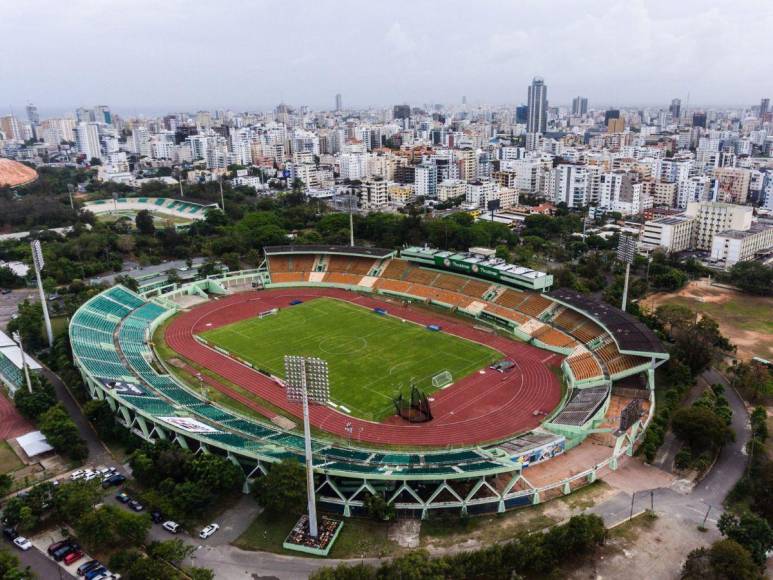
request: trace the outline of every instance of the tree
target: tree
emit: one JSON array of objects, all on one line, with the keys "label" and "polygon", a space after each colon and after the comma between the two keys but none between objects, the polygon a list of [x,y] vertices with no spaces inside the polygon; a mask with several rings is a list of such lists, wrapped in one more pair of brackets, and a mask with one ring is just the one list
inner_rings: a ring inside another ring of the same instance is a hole
[{"label": "tree", "polygon": [[[25,348],[31,351],[36,351],[43,348],[47,345],[46,339],[44,335],[42,307],[39,302],[31,302],[27,299],[17,305],[17,317],[8,323],[8,333],[19,332],[23,339]],[[48,270],[49,265],[48,262],[46,265]]]},{"label": "tree", "polygon": [[154,558],[164,560],[177,566],[192,553],[197,549],[193,546],[185,543],[177,537],[176,539],[159,542],[152,542],[147,548],[148,555]]},{"label": "tree", "polygon": [[135,221],[136,228],[140,234],[150,236],[154,235],[156,230],[153,215],[147,210],[143,209],[136,214]]},{"label": "tree", "polygon": [[766,520],[754,514],[746,513],[739,517],[729,512],[725,512],[719,519],[717,526],[723,536],[736,542],[749,551],[753,560],[760,566],[764,565],[766,558],[766,553],[773,548],[773,530]]},{"label": "tree", "polygon": [[21,568],[18,558],[13,554],[4,550],[0,550],[0,577],[4,580],[33,580],[36,576],[30,571],[29,567]]},{"label": "tree", "polygon": [[23,386],[17,390],[14,396],[14,403],[21,414],[28,419],[37,420],[42,414],[55,405],[57,401],[54,389],[50,382],[41,376],[35,375],[32,379],[32,391],[31,393]]},{"label": "tree", "polygon": [[88,450],[85,441],[81,438],[77,427],[60,403],[41,414],[39,422],[39,428],[51,445],[59,452],[63,453],[73,459],[78,460],[83,459],[88,456]]},{"label": "tree", "polygon": [[9,493],[13,485],[13,477],[8,473],[0,475],[0,498],[3,497]]},{"label": "tree", "polygon": [[114,415],[109,405],[105,400],[94,399],[86,402],[83,406],[83,413],[93,425],[98,434],[104,439],[108,439],[114,435],[116,424]]},{"label": "tree", "polygon": [[380,494],[369,494],[364,501],[364,506],[368,514],[373,518],[380,521],[387,521],[393,518],[395,514],[394,506],[390,504]]},{"label": "tree", "polygon": [[742,290],[749,293],[765,296],[773,295],[773,267],[754,261],[746,261],[736,263],[729,272],[729,276],[733,284]]},{"label": "tree", "polygon": [[138,546],[144,542],[151,525],[151,520],[147,514],[138,515],[111,505],[104,505],[98,509],[92,510],[82,515],[74,526],[79,538],[93,550],[98,551],[112,548]]},{"label": "tree", "polygon": [[94,480],[86,482],[82,481],[63,483],[54,489],[53,494],[53,507],[56,515],[61,521],[68,522],[75,522],[83,515],[93,509],[94,505],[100,501],[102,495],[98,483]]},{"label": "tree", "polygon": [[256,496],[263,507],[268,511],[274,513],[300,514],[306,510],[306,480],[304,467],[297,461],[288,459],[272,464],[267,475],[257,480],[255,488]]},{"label": "tree", "polygon": [[715,451],[732,437],[732,432],[720,417],[718,417],[712,410],[699,406],[679,408],[672,416],[672,428],[677,437],[690,446],[695,457],[704,451]]}]

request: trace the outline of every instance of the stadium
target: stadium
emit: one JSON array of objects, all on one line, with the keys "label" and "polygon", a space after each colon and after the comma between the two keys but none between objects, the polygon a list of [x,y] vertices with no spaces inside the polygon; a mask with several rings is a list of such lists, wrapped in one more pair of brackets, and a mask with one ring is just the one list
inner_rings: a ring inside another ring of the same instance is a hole
[{"label": "stadium", "polygon": [[362,512],[367,494],[382,494],[400,514],[424,518],[441,511],[468,514],[499,512],[568,494],[618,466],[621,455],[632,454],[654,411],[654,370],[669,357],[649,328],[620,310],[565,289],[552,290],[552,275],[503,262],[485,248],[456,253],[419,246],[393,250],[350,246],[279,246],[264,248],[265,260],[258,269],[219,274],[183,285],[160,283],[140,287],[137,294],[120,285],[109,288],[86,302],[71,318],[69,333],[74,359],[93,397],[106,400],[122,424],[147,441],[169,440],[194,451],[224,455],[245,470],[245,490],[275,462],[290,458],[303,462],[302,407],[285,393],[282,361],[285,355],[315,356],[328,362],[330,378],[324,404],[310,405],[316,493],[322,509],[348,516]]}]

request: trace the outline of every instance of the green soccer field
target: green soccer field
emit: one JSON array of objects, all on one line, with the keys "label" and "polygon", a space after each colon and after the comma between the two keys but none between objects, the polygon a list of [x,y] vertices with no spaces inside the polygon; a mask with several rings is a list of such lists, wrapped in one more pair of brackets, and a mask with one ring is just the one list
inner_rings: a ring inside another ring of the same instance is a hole
[{"label": "green soccer field", "polygon": [[450,371],[454,382],[501,358],[498,352],[485,346],[395,318],[376,314],[371,310],[330,298],[318,298],[301,304],[284,308],[276,315],[249,319],[202,333],[208,341],[248,361],[258,368],[267,370],[284,378],[284,355],[318,356],[328,362],[332,401],[349,409],[352,415],[371,420],[379,421],[395,413],[392,400],[400,388],[407,394],[412,380],[428,394],[434,391],[431,377],[443,371]]}]

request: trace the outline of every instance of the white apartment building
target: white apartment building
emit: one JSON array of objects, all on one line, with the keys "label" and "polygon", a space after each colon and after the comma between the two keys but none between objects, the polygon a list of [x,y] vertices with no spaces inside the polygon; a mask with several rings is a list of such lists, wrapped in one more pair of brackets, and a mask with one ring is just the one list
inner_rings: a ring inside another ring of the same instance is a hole
[{"label": "white apartment building", "polygon": [[132,151],[140,157],[150,157],[151,155],[150,134],[146,126],[135,126],[132,131]]},{"label": "white apartment building", "polygon": [[361,153],[345,153],[340,155],[338,159],[339,167],[339,174],[341,179],[360,180],[366,176],[366,168],[365,155]]},{"label": "white apartment building", "polygon": [[364,181],[361,186],[362,198],[362,202],[366,209],[373,210],[381,209],[387,206],[389,202],[388,182],[380,178],[375,178]]},{"label": "white apartment building", "polygon": [[547,197],[552,197],[555,203],[564,203],[571,208],[578,208],[586,206],[594,199],[594,191],[599,186],[593,183],[599,173],[599,168],[590,166],[567,164],[561,164],[554,168],[549,175]]},{"label": "white apartment building", "polygon": [[723,263],[726,269],[739,262],[754,259],[755,255],[771,251],[773,247],[773,226],[766,224],[757,223],[751,225],[749,229],[744,231],[728,230],[714,235],[711,247],[711,260]]},{"label": "white apartment building", "polygon": [[433,163],[423,163],[415,167],[414,178],[415,194],[420,197],[435,198],[437,195],[437,166]]},{"label": "white apartment building", "polygon": [[471,206],[485,209],[488,201],[495,198],[495,193],[498,187],[496,183],[492,181],[474,181],[466,184],[465,203]]},{"label": "white apartment building", "polygon": [[677,182],[677,207],[683,209],[687,208],[688,204],[696,202],[705,202],[711,199],[711,192],[712,180],[706,176],[697,176],[681,180]]},{"label": "white apartment building", "polygon": [[668,158],[660,159],[658,169],[657,178],[662,181],[673,182],[679,182],[689,178],[694,163],[692,159],[683,157]]},{"label": "white apartment building", "polygon": [[687,205],[686,215],[696,219],[693,234],[693,247],[703,250],[711,250],[713,237],[718,233],[730,230],[741,231],[748,231],[752,225],[753,207],[714,202],[692,202]]},{"label": "white apartment building", "polygon": [[76,147],[79,153],[85,156],[87,161],[93,158],[102,159],[102,154],[100,144],[99,131],[99,127],[98,123],[82,122],[77,125],[75,132]]},{"label": "white apartment building", "polygon": [[650,250],[660,248],[668,252],[678,252],[690,249],[692,240],[695,218],[680,214],[646,221],[639,239],[639,244],[645,249]]},{"label": "white apartment building", "polygon": [[751,178],[751,171],[747,169],[732,167],[720,167],[713,170],[713,175],[717,182],[718,190],[717,201],[729,203],[744,204],[746,202],[750,188]]},{"label": "white apartment building", "polygon": [[619,171],[601,174],[599,181],[599,207],[611,211],[620,213],[624,215],[631,215],[640,213],[645,209],[652,207],[652,199],[648,193],[648,185],[637,181],[638,175],[633,172]]},{"label": "white apartment building", "polygon": [[437,197],[438,201],[444,201],[466,195],[467,189],[467,184],[463,181],[459,179],[447,179],[438,184],[437,191]]}]

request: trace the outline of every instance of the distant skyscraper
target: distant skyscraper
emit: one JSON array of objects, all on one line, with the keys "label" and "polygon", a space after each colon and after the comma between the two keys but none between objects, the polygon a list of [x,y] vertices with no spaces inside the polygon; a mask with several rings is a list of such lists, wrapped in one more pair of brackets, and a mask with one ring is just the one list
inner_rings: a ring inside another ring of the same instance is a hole
[{"label": "distant skyscraper", "polygon": [[547,125],[547,108],[548,104],[547,97],[547,89],[543,79],[539,77],[535,77],[528,89],[528,110],[527,133],[545,133]]},{"label": "distant skyscraper", "polygon": [[335,95],[335,110],[337,111],[341,111],[342,109],[342,96],[340,93]]},{"label": "distant skyscraper", "polygon": [[761,99],[760,108],[760,118],[764,117],[770,110],[770,99],[768,98],[763,98]]},{"label": "distant skyscraper", "polygon": [[526,124],[528,121],[528,106],[524,105],[516,106],[516,124]]},{"label": "distant skyscraper", "polygon": [[697,112],[693,114],[692,121],[692,127],[699,127],[706,128],[707,116],[705,112]]},{"label": "distant skyscraper", "polygon": [[395,105],[393,108],[393,117],[396,119],[406,119],[410,118],[411,110],[410,105]]},{"label": "distant skyscraper", "polygon": [[464,96],[462,98],[462,105],[466,106],[467,104],[467,98],[468,97]]},{"label": "distant skyscraper", "polygon": [[672,100],[669,109],[673,120],[677,120],[680,118],[681,110],[681,101],[678,97]]},{"label": "distant skyscraper", "polygon": [[31,103],[26,106],[26,110],[28,121],[34,125],[39,125],[40,119],[37,108],[34,104]]},{"label": "distant skyscraper", "polygon": [[616,109],[610,109],[605,112],[605,118],[604,123],[607,127],[609,125],[609,121],[613,119],[619,119],[620,117],[620,111]]},{"label": "distant skyscraper", "polygon": [[572,104],[572,116],[581,116],[587,114],[588,106],[588,99],[585,97],[578,96],[573,99]]}]

